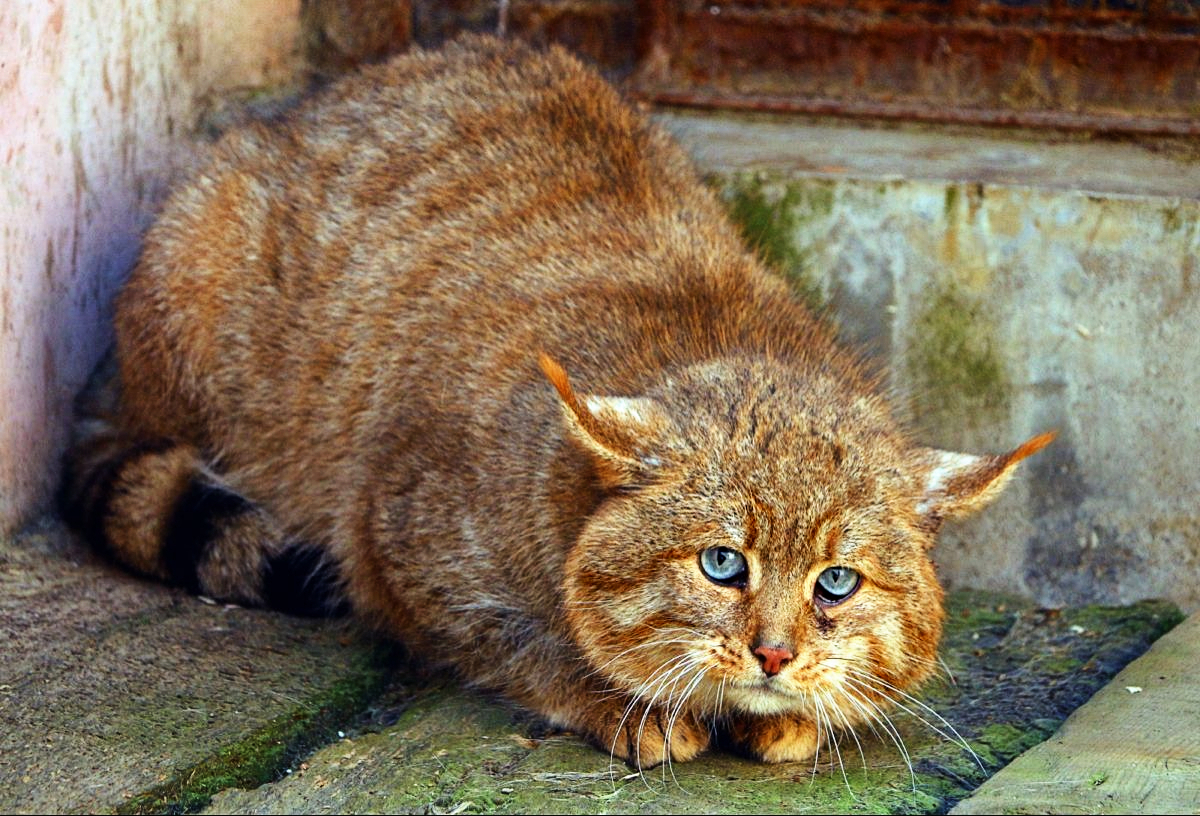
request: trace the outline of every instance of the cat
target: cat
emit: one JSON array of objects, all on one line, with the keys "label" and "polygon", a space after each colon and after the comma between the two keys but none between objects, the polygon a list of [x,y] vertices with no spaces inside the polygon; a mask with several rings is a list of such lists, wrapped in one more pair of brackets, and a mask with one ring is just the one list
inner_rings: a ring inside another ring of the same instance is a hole
[{"label": "cat", "polygon": [[743,241],[679,147],[597,75],[564,51],[477,36],[363,68],[275,118],[229,132],[167,201],[115,306],[120,398],[112,414],[82,420],[67,462],[63,496],[65,516],[100,550],[135,571],[217,598],[304,614],[353,612],[424,658],[586,737],[637,768],[694,758],[715,736],[768,763],[809,759],[828,729],[862,723],[882,713],[893,689],[911,689],[932,674],[941,627],[943,594],[928,554],[943,520],[972,512],[997,495],[1019,461],[1050,442],[1044,434],[1003,455],[967,455],[919,446],[894,417],[879,377],[791,294]]}]

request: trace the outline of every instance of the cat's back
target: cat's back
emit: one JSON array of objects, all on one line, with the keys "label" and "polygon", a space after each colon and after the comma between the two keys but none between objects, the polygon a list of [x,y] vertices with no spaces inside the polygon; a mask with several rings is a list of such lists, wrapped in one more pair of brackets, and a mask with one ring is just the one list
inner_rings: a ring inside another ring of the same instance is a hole
[{"label": "cat's back", "polygon": [[632,371],[647,337],[663,338],[662,320],[678,322],[681,311],[666,293],[687,291],[704,301],[702,279],[714,269],[726,289],[746,292],[738,275],[752,266],[712,195],[700,185],[681,150],[596,74],[559,48],[540,53],[518,43],[482,37],[461,40],[436,53],[416,51],[339,81],[276,120],[229,133],[170,200],[146,240],[142,259],[118,301],[117,325],[127,424],[149,435],[179,436],[220,452],[230,470],[258,472],[261,489],[282,497],[302,494],[300,482],[351,483],[385,424],[408,417],[446,425],[443,437],[467,437],[452,406],[499,398],[536,374],[536,351],[544,349],[619,377],[617,362]]},{"label": "cat's back", "polygon": [[472,36],[436,52],[416,51],[344,78],[279,119],[228,133],[172,197],[147,237],[141,261],[120,299],[118,323],[156,324],[174,334],[166,339],[182,355],[242,354],[280,348],[280,334],[336,333],[339,320],[363,327],[388,315],[386,332],[453,313],[458,325],[483,289],[492,320],[509,307],[527,312],[530,301],[598,283],[624,285],[623,272],[641,279],[656,272],[653,262],[635,268],[611,264],[612,256],[653,256],[669,244],[693,243],[708,252],[714,236],[691,236],[698,222],[732,251],[738,244],[676,144],[623,102],[607,83],[560,48],[537,53],[522,44]]},{"label": "cat's back", "polygon": [[[610,85],[559,47],[538,53],[520,43],[470,36],[436,52],[418,51],[361,70],[325,89],[278,119],[227,133],[188,182],[177,190],[148,238],[140,276],[175,273],[160,267],[240,252],[238,276],[227,279],[232,288],[248,284],[246,268],[254,267],[274,284],[308,282],[352,269],[390,274],[413,267],[415,247],[436,248],[443,256],[479,245],[483,236],[493,263],[464,265],[459,271],[486,273],[505,261],[505,248],[536,258],[568,245],[577,251],[585,246],[581,232],[596,232],[606,215],[623,212],[619,231],[628,240],[631,226],[684,207],[712,208],[707,196],[697,196],[693,175],[679,147],[624,103]],[[257,243],[263,252],[247,255],[246,248]]]}]

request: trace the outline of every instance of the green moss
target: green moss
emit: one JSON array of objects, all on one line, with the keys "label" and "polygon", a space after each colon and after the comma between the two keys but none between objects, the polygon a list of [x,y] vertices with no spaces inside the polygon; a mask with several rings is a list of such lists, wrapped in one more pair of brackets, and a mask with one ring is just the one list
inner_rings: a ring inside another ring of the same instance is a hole
[{"label": "green moss", "polygon": [[944,609],[948,620],[947,625],[948,631],[959,625],[970,627],[981,623],[991,623],[1007,621],[1010,625],[1014,614],[1033,608],[1033,604],[1030,599],[1016,594],[968,589],[960,589],[946,595]]},{"label": "green moss", "polygon": [[798,203],[799,195],[795,188],[785,189],[783,195],[773,200],[769,199],[761,181],[751,178],[743,178],[736,181],[730,190],[729,201],[730,214],[741,229],[746,241],[768,264],[784,269],[801,264],[802,255],[793,244],[791,234],[797,224],[793,208]]},{"label": "green moss", "polygon": [[1161,214],[1163,221],[1164,232],[1169,233],[1175,232],[1182,228],[1183,224],[1183,220],[1179,211],[1178,205],[1161,208]]},{"label": "green moss", "polygon": [[834,191],[831,182],[812,180],[788,182],[772,181],[762,174],[735,176],[724,188],[723,195],[733,220],[740,228],[747,243],[766,263],[785,277],[800,296],[814,309],[823,308],[824,300],[819,278],[812,268],[811,250],[797,244],[797,231],[807,221],[828,216],[833,211]]},{"label": "green moss", "polygon": [[922,417],[936,419],[950,417],[957,419],[988,418],[1007,413],[1011,402],[1011,380],[1004,361],[997,348],[997,329],[980,298],[967,293],[953,282],[932,290],[917,312],[909,348],[910,373],[916,385],[914,392],[916,407]]},{"label": "green moss", "polygon": [[1065,624],[1077,628],[1081,634],[1104,632],[1126,637],[1142,636],[1149,637],[1151,641],[1157,639],[1183,621],[1185,617],[1175,605],[1167,601],[1149,600],[1126,607],[1091,606],[1065,609],[1062,613]]},{"label": "green moss", "polygon": [[1047,654],[1034,659],[1031,663],[1031,668],[1047,675],[1066,675],[1083,667],[1084,661],[1069,655]]},{"label": "green moss", "polygon": [[190,813],[205,807],[215,793],[232,787],[251,788],[279,778],[295,760],[317,746],[331,741],[337,729],[352,720],[382,689],[386,680],[392,650],[384,645],[368,652],[346,668],[346,679],[315,699],[303,701],[292,712],[274,719],[243,741],[222,749],[215,755],[191,768],[181,771],[168,781],[125,802],[115,813]]},{"label": "green moss", "polygon": [[979,736],[972,744],[975,749],[988,765],[998,768],[1023,752],[1045,740],[1051,732],[1035,724],[1020,726],[1010,723],[996,723],[984,727]]},{"label": "green moss", "polygon": [[[1072,708],[1085,700],[1180,615],[1170,604],[1142,604],[1127,609],[1039,610],[1026,598],[958,590],[947,597],[945,661],[962,666],[954,678],[927,683],[918,696],[936,715],[905,698],[889,715],[889,726],[842,736],[835,754],[825,742],[817,761],[768,766],[715,749],[690,762],[637,775],[574,736],[531,730],[529,718],[500,703],[442,684],[411,693],[405,680],[405,711],[387,729],[353,738],[354,772],[345,767],[346,745],[331,746],[308,758],[307,778],[284,781],[267,799],[256,791],[235,793],[217,803],[240,811],[548,813],[764,813],[805,811],[835,813],[943,813],[1001,766],[1054,732]],[[1094,668],[1064,676],[1045,671],[1047,660],[1087,660]],[[911,759],[911,773],[892,737],[902,741]],[[1093,635],[1079,635],[1077,620],[1097,627]],[[339,783],[317,788],[313,780],[336,778]],[[963,748],[953,731],[966,740],[975,754]]]},{"label": "green moss", "polygon": [[944,199],[944,215],[948,221],[951,217],[952,218],[957,208],[957,204],[959,193],[958,185],[948,184],[945,190]]}]

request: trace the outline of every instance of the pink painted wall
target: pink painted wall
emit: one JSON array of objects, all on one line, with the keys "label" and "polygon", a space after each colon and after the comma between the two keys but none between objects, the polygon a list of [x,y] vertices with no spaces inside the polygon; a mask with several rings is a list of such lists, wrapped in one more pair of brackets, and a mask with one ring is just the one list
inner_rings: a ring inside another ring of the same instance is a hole
[{"label": "pink painted wall", "polygon": [[111,339],[111,298],[135,259],[139,240],[172,173],[189,152],[199,111],[214,96],[231,89],[285,82],[299,70],[297,54],[299,0],[3,0],[0,4],[0,510],[0,534],[7,534],[45,507],[55,485],[74,396]]}]

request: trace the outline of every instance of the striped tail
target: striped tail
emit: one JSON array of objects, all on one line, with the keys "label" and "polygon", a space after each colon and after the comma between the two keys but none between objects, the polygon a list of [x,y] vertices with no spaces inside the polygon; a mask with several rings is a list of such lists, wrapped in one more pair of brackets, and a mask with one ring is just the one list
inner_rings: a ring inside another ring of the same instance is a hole
[{"label": "striped tail", "polygon": [[339,615],[349,611],[336,563],[319,548],[289,540],[278,523],[260,507],[232,488],[207,466],[196,447],[165,438],[141,439],[129,437],[104,419],[86,418],[77,423],[76,440],[66,458],[60,504],[65,520],[100,553],[142,575],[158,579],[205,596],[246,605],[262,606],[297,615],[324,617]]}]

